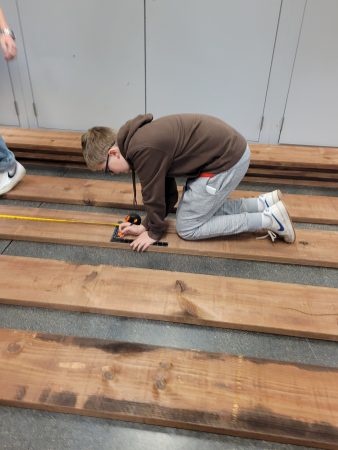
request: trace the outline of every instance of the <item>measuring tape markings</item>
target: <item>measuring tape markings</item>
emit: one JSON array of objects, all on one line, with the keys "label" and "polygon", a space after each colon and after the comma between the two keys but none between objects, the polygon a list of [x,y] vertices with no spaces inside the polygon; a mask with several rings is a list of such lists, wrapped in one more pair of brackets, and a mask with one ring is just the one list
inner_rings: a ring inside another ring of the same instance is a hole
[{"label": "measuring tape markings", "polygon": [[[100,222],[86,221],[75,219],[61,219],[40,217],[22,216],[16,215],[0,214],[0,218],[7,219],[21,220],[36,221],[58,223],[74,223],[79,224],[98,225],[111,226],[116,227],[110,241],[113,242],[126,243],[130,243],[134,240],[125,238],[118,236],[119,228],[120,223],[106,222]],[[158,241],[151,245],[160,246],[168,246],[168,242]]]}]

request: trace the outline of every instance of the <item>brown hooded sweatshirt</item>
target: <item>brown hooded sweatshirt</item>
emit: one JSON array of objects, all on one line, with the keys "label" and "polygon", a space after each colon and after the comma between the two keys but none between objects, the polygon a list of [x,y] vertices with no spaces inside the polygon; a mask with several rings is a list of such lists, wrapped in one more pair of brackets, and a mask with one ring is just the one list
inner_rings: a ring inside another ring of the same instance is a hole
[{"label": "brown hooded sweatshirt", "polygon": [[215,174],[228,170],[238,162],[246,149],[247,143],[243,136],[221,120],[210,116],[198,114],[180,114],[167,116],[154,120],[152,114],[144,114],[130,120],[120,128],[117,138],[117,144],[122,154],[137,174],[141,183],[143,200],[147,215],[143,222],[151,238],[159,240],[166,230],[165,218],[170,210],[176,203],[178,198],[176,182],[174,177],[198,177],[203,171]]}]

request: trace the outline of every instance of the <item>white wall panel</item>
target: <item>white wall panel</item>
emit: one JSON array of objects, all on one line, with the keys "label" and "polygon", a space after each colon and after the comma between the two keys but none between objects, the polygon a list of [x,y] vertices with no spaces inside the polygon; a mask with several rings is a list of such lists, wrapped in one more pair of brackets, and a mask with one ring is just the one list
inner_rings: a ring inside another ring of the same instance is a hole
[{"label": "white wall panel", "polygon": [[280,143],[333,146],[338,146],[338,4],[338,0],[307,0],[299,44],[285,113],[284,127],[281,134]]},{"label": "white wall panel", "polygon": [[279,141],[287,97],[289,89],[291,76],[297,50],[298,43],[306,1],[307,0],[283,0],[279,22],[278,29],[268,87],[264,111],[264,122],[259,141],[263,143],[272,143],[277,144]]},{"label": "white wall panel", "polygon": [[84,129],[95,124],[118,127],[133,115],[144,112],[145,106],[144,83],[144,0],[57,0],[17,0],[26,52],[32,92],[38,114],[38,127],[69,129]]},{"label": "white wall panel", "polygon": [[147,84],[146,88],[147,110],[157,116],[167,114],[182,112],[203,112],[221,117],[242,132],[248,140],[257,141],[259,137],[260,125],[263,112],[281,3],[279,0],[146,0],[146,64]]},{"label": "white wall panel", "polygon": [[8,69],[7,64],[0,54],[0,125],[12,125],[19,126],[19,121],[15,111],[14,102],[14,98]]},{"label": "white wall panel", "polygon": [[[19,121],[15,111],[14,102],[14,95],[8,64],[12,64],[15,62],[11,61],[8,63],[4,60],[2,52],[0,48],[0,125],[12,125],[19,126]],[[13,17],[16,11],[15,8],[15,4],[14,4],[8,0],[3,0],[0,5],[5,15],[8,22],[12,28]]]}]

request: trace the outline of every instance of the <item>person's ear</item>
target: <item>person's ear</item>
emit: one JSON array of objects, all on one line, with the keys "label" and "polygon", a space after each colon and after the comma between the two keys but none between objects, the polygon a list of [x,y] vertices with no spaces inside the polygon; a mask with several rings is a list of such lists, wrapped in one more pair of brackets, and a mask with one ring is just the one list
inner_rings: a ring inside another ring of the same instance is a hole
[{"label": "person's ear", "polygon": [[111,156],[113,156],[118,159],[120,158],[120,152],[118,148],[119,147],[114,146],[113,147],[109,149],[108,154]]}]

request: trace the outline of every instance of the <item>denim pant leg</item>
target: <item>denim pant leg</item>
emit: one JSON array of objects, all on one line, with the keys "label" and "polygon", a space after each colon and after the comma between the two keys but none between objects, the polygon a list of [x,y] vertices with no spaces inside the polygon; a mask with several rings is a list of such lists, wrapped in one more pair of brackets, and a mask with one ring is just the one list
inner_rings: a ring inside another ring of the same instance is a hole
[{"label": "denim pant leg", "polygon": [[[244,232],[249,230],[247,217],[248,213],[238,213],[240,208],[239,202],[234,203],[234,213],[222,214],[222,209],[226,198],[236,188],[243,178],[249,166],[250,158],[250,151],[248,146],[240,161],[234,167],[211,178],[198,178],[187,182],[186,188],[177,209],[177,217],[176,226],[178,234],[183,238],[189,240],[195,240],[220,236],[230,235]],[[215,195],[208,192],[208,186],[214,189]]]},{"label": "denim pant leg", "polygon": [[13,153],[9,150],[4,141],[2,137],[0,135],[0,173],[6,172],[7,171],[13,168],[15,163],[15,157]]}]

